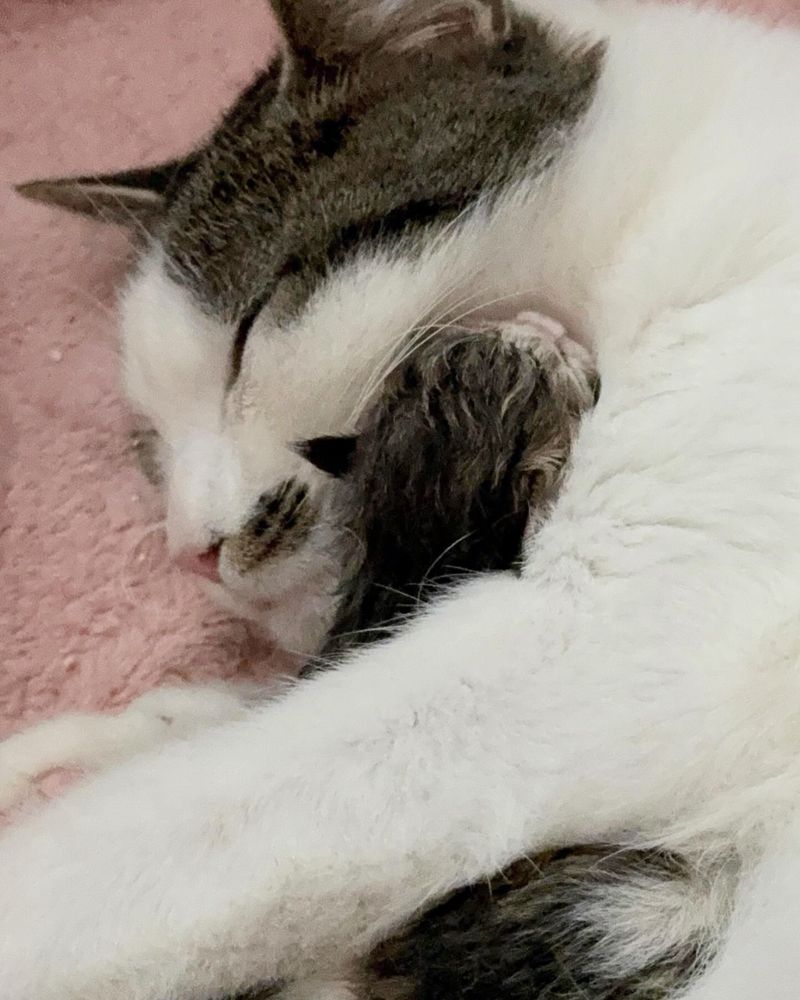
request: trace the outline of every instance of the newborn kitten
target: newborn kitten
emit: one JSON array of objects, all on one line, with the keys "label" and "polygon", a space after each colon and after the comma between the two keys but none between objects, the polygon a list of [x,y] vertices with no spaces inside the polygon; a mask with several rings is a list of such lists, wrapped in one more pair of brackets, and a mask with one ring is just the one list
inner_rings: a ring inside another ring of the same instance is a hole
[{"label": "newborn kitten", "polygon": [[555,497],[581,414],[593,404],[598,386],[589,353],[568,337],[562,326],[537,313],[522,313],[513,322],[465,327],[453,326],[407,351],[412,356],[389,375],[378,400],[362,417],[356,437],[324,438],[308,442],[301,450],[316,466],[341,477],[339,487],[331,492],[327,520],[338,527],[343,572],[342,595],[323,655],[387,636],[398,623],[417,612],[421,602],[467,573],[512,569],[519,559],[526,526],[531,534]]}]

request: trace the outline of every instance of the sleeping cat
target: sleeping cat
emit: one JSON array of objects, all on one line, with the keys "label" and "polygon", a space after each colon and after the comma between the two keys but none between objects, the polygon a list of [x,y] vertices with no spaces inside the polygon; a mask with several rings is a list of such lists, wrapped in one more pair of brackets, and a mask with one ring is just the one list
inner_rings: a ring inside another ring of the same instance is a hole
[{"label": "sleeping cat", "polygon": [[[314,649],[332,620],[336,577],[314,530],[331,481],[294,447],[298,441],[351,434],[411,335],[421,339],[468,313],[497,324],[527,307],[549,314],[594,349],[604,389],[599,405],[583,420],[559,497],[515,573],[488,573],[458,584],[385,642],[366,647],[275,702],[104,773],[1,837],[0,992],[11,1000],[194,1000],[280,979],[299,983],[362,956],[433,903],[521,858],[570,843],[643,843],[715,866],[733,851],[743,860],[731,921],[712,966],[685,989],[688,1000],[795,1000],[800,961],[794,941],[800,918],[797,613],[800,602],[800,350],[800,136],[795,105],[800,83],[800,39],[716,12],[633,2],[422,0],[285,0],[283,53],[193,156],[163,169],[28,189],[75,205],[136,207],[149,235],[123,301],[123,355],[128,395],[158,431],[172,549],[291,648]],[[673,910],[675,879],[604,884],[582,911],[606,926],[595,964],[621,980],[676,929],[702,925],[708,892]],[[242,526],[269,509],[280,518],[295,507],[304,488],[302,540],[260,564],[238,546]]]},{"label": "sleeping cat", "polygon": [[[303,442],[299,450],[317,467],[335,479],[321,518],[341,570],[334,623],[321,653],[304,672],[309,676],[355,645],[380,641],[422,608],[432,595],[465,573],[512,569],[521,555],[523,531],[533,534],[555,499],[580,417],[594,403],[598,387],[588,352],[570,340],[559,325],[535,314],[523,314],[500,326],[448,327],[420,346],[388,377],[351,437],[325,437]],[[489,881],[461,889],[335,978],[268,987],[257,996],[323,996],[332,989],[362,1000],[467,1000],[524,1000],[545,991],[629,1000],[659,995],[687,980],[712,946],[714,931],[725,915],[727,874],[652,851],[633,851],[599,845],[519,860]],[[184,733],[180,717],[189,712],[198,727],[208,721],[209,713],[237,711],[236,690],[207,689],[194,707],[189,692],[168,689],[150,693],[117,718],[67,717],[32,729],[0,746],[0,803],[31,774],[64,763],[95,769]],[[600,893],[643,884],[657,897],[669,890],[672,902],[658,907],[663,928],[660,951],[646,954],[623,975],[602,970],[597,954],[613,916],[606,910],[602,927],[587,910]],[[275,546],[268,524],[252,522],[248,546]],[[691,908],[704,896],[708,900],[699,920]],[[159,481],[158,471],[148,459],[143,470]]]}]

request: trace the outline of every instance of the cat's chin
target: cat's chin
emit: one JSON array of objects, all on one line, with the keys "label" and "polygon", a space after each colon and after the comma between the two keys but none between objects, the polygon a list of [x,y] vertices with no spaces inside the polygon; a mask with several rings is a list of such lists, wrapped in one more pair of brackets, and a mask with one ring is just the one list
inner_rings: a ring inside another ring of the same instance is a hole
[{"label": "cat's chin", "polygon": [[279,593],[260,595],[243,592],[225,584],[203,581],[204,590],[214,603],[230,613],[249,622],[268,644],[300,669],[320,648],[331,626],[337,605],[327,578],[319,576]]}]

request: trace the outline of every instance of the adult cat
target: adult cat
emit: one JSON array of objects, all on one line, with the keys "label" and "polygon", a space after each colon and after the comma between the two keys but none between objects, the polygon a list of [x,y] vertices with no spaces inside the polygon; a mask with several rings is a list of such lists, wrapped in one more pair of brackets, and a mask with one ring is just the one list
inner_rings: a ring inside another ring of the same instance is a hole
[{"label": "adult cat", "polygon": [[[454,0],[431,6],[390,0],[342,8],[308,0],[286,9],[290,49],[233,129],[263,128],[271,92],[273,154],[248,160],[215,143],[171,178],[166,199],[123,176],[116,188],[161,222],[125,299],[128,390],[164,438],[173,545],[200,555],[219,545],[221,577],[244,604],[264,603],[276,635],[291,635],[289,606],[318,573],[313,551],[301,546],[280,580],[236,568],[225,547],[262,499],[300,478],[312,499],[325,485],[291,445],[317,433],[342,432],[407,329],[478,303],[490,319],[503,300],[542,307],[594,342],[605,392],[576,443],[574,468],[518,579],[500,575],[463,586],[394,639],[237,722],[102,776],[0,839],[5,904],[0,917],[0,986],[12,1000],[195,997],[279,976],[305,975],[361,953],[433,898],[494,871],[516,856],[553,845],[628,837],[719,853],[735,847],[747,860],[731,931],[717,963],[687,994],[693,1000],[795,997],[798,967],[792,932],[799,918],[797,628],[800,559],[792,542],[800,523],[797,326],[800,322],[800,146],[793,104],[800,83],[799,36],[692,9],[527,2],[513,9]],[[102,185],[60,188],[65,199],[102,200]],[[585,31],[605,49],[569,43]],[[367,138],[380,133],[389,147],[381,157]],[[245,163],[243,189],[230,180]]]}]

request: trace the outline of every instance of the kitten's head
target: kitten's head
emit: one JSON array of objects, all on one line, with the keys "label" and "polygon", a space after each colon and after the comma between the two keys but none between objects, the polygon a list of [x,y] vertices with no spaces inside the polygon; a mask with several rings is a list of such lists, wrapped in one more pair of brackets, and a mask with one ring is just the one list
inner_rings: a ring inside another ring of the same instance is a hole
[{"label": "kitten's head", "polygon": [[124,380],[129,399],[153,429],[147,450],[167,497],[169,545],[174,555],[218,581],[220,593],[239,612],[260,619],[284,646],[311,650],[326,628],[339,569],[329,551],[330,532],[320,515],[331,479],[331,455],[309,440],[349,433],[407,339],[463,312],[480,266],[458,235],[491,213],[493,204],[526,170],[545,169],[563,136],[588,104],[599,67],[597,51],[565,51],[535,22],[511,11],[503,0],[284,0],[278,4],[285,41],[269,67],[257,77],[206,142],[180,161],[109,176],[37,182],[21,188],[27,196],[130,224],[142,237],[139,261],[122,299]]}]

